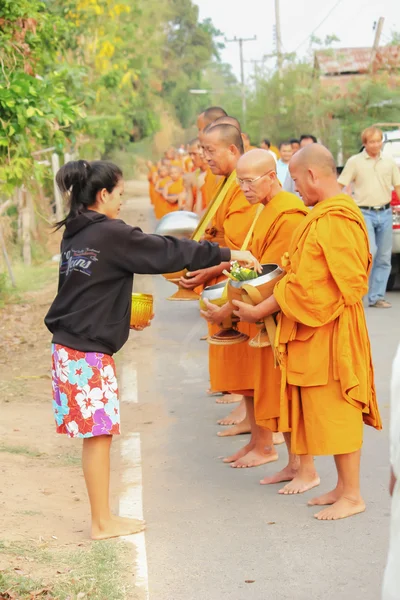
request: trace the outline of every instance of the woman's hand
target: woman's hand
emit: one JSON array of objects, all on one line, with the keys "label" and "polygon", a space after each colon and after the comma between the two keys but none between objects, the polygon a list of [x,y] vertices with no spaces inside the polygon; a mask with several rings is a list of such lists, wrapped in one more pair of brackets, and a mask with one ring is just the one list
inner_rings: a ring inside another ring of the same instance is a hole
[{"label": "woman's hand", "polygon": [[250,251],[241,251],[231,250],[231,260],[236,261],[248,268],[253,268],[257,273],[261,273],[262,269],[261,265],[257,259],[252,255]]},{"label": "woman's hand", "polygon": [[253,306],[244,302],[236,300],[233,300],[232,303],[235,309],[234,308],[233,314],[239,317],[240,321],[250,323],[255,323],[261,320],[259,313],[258,306]]},{"label": "woman's hand", "polygon": [[131,326],[130,329],[136,331],[143,331],[143,330],[151,325],[151,321],[153,320],[154,316],[154,314],[152,314],[152,315],[147,323],[148,324],[146,324],[142,326]]},{"label": "woman's hand", "polygon": [[224,306],[220,307],[213,304],[208,300],[204,298],[204,302],[207,307],[207,310],[201,310],[200,313],[207,321],[213,324],[220,325],[228,316],[232,314],[232,306],[228,301]]}]

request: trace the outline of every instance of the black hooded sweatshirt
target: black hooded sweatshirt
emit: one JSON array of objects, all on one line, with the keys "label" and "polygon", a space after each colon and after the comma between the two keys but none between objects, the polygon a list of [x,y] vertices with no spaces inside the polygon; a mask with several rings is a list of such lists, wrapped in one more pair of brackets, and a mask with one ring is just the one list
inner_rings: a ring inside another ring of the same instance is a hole
[{"label": "black hooded sweatshirt", "polygon": [[121,220],[111,219],[90,209],[67,222],[61,246],[58,293],[45,319],[46,326],[53,334],[53,342],[79,351],[112,354],[120,349],[129,338],[132,288],[134,274],[160,274],[179,271],[185,268],[195,270],[210,267],[230,260],[230,250],[209,242],[198,243],[189,240],[143,233],[140,228],[129,226]]}]

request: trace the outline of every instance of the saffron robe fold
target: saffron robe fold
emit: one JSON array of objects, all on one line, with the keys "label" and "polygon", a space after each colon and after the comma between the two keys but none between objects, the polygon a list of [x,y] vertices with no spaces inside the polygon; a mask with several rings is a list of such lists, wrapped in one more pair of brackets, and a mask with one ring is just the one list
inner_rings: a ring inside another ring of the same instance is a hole
[{"label": "saffron robe fold", "polygon": [[[252,363],[254,351],[246,342],[229,346],[223,346],[209,345],[209,364],[211,388],[212,392],[240,392],[254,389]],[[205,234],[204,239],[216,242],[223,246],[237,250],[241,248],[255,216],[256,207],[249,204],[234,178],[223,201]],[[244,323],[238,323],[238,330],[250,336],[255,335],[254,326]],[[213,285],[227,278],[223,274],[206,282],[205,287]],[[209,336],[220,330],[219,326],[209,324]]]},{"label": "saffron robe fold", "polygon": [[[275,286],[274,295],[281,308],[276,343],[282,369],[282,385],[280,409],[280,419],[283,430],[292,429],[292,451],[298,454],[340,454],[354,451],[361,445],[359,423],[361,418],[369,425],[381,430],[381,422],[376,397],[370,345],[362,300],[368,289],[368,276],[371,266],[368,236],[361,212],[349,196],[342,194],[317,204],[295,232],[291,242],[287,258],[287,275]],[[329,444],[324,439],[323,427],[333,430]],[[353,424],[342,433],[340,423],[346,424],[351,419]],[[350,414],[345,402],[358,409]],[[332,402],[340,394],[342,403]],[[316,418],[304,418],[311,411]],[[302,388],[307,388],[306,393],[302,399]]]},{"label": "saffron robe fold", "polygon": [[[282,267],[282,257],[288,250],[293,233],[305,218],[309,211],[298,197],[286,191],[281,191],[266,204],[259,217],[255,226],[251,243],[250,250],[261,264],[275,263]],[[255,416],[257,424],[275,431],[279,431],[280,392],[281,382],[281,372],[279,366],[275,366],[274,355],[271,347],[255,349],[253,357],[254,383],[254,394]]]}]

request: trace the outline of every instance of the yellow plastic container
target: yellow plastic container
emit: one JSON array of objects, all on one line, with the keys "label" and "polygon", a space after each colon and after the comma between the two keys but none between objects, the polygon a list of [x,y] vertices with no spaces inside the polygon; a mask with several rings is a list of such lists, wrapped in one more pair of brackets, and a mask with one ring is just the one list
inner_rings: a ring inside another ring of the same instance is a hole
[{"label": "yellow plastic container", "polygon": [[153,313],[153,296],[149,294],[136,293],[132,293],[131,308],[131,315],[130,324],[131,328],[138,327],[142,327],[146,326],[150,319]]}]

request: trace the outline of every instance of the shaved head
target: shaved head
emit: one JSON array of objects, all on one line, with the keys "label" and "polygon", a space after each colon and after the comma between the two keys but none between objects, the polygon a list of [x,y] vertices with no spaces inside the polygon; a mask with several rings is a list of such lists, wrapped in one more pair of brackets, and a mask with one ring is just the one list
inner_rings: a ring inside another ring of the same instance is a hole
[{"label": "shaved head", "polygon": [[221,117],[226,117],[227,115],[226,111],[220,107],[214,106],[208,108],[199,115],[197,119],[197,126],[200,132],[206,127],[217,119]]},{"label": "shaved head", "polygon": [[228,146],[233,145],[239,150],[240,154],[244,153],[243,143],[240,131],[234,126],[230,124],[223,124],[215,125],[212,123],[204,129],[203,135],[209,136],[213,135],[217,136],[218,141]]},{"label": "shaved head", "polygon": [[268,150],[260,149],[253,149],[244,154],[239,160],[237,164],[237,175],[242,191],[246,197],[250,204],[262,203],[266,204],[282,190],[281,186],[277,178],[276,167],[276,162],[274,158]]},{"label": "shaved head", "polygon": [[324,146],[318,143],[308,145],[298,151],[292,159],[291,165],[305,169],[312,167],[317,171],[327,176],[332,175],[336,178],[336,165],[332,153]]},{"label": "shaved head", "polygon": [[223,125],[221,124],[231,125],[235,127],[240,131],[241,131],[241,127],[240,123],[236,118],[229,116],[222,116],[224,117],[220,117],[214,121],[210,124],[210,127],[213,127],[217,125]]},{"label": "shaved head", "polygon": [[330,151],[325,147],[318,143],[314,143],[304,147],[295,154],[290,162],[289,169],[297,190],[302,197],[306,205],[313,206],[323,200],[337,195],[342,191],[337,181],[337,173],[334,159]]},{"label": "shaved head", "polygon": [[234,126],[226,124],[221,124],[214,126],[208,126],[202,133],[200,137],[204,155],[211,170],[216,175],[228,176],[235,170],[238,160],[244,151],[242,139],[240,131]]}]

